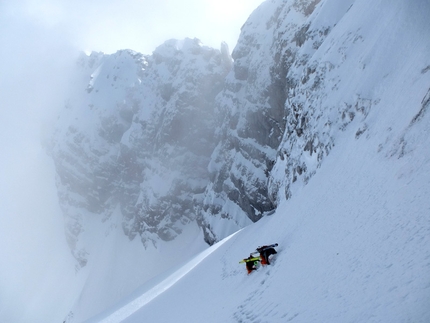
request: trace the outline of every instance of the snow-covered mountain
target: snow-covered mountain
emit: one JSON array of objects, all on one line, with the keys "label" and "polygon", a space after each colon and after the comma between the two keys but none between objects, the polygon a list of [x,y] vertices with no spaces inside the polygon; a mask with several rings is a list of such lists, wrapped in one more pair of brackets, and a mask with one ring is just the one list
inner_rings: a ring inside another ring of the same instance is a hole
[{"label": "snow-covered mountain", "polygon": [[[430,5],[427,1],[313,0],[268,0],[255,10],[243,27],[240,38],[231,55],[225,43],[219,51],[203,46],[197,39],[169,40],[146,56],[125,49],[109,56],[96,52],[79,60],[72,93],[59,117],[50,150],[56,166],[59,200],[65,217],[68,243],[77,262],[78,275],[85,276],[83,291],[66,320],[77,323],[105,309],[143,283],[139,290],[91,321],[150,321],[169,322],[185,316],[192,322],[286,322],[427,322],[430,318],[426,305],[430,300],[429,262],[430,198],[429,108],[430,104]],[[237,262],[260,244],[280,242],[280,249],[272,268],[262,268],[248,277]],[[183,267],[154,278],[159,273],[205,249],[204,241],[215,245]],[[166,306],[175,306],[173,311],[165,311]]]},{"label": "snow-covered mountain", "polygon": [[71,96],[59,118],[53,140],[52,155],[56,164],[60,202],[67,220],[67,234],[72,251],[82,267],[87,263],[86,248],[79,241],[88,217],[98,217],[105,222],[115,212],[122,220],[121,225],[125,234],[132,240],[138,235],[145,246],[151,241],[155,244],[158,239],[169,241],[182,232],[184,226],[196,218],[194,210],[199,202],[196,196],[204,190],[209,180],[207,165],[215,144],[213,137],[215,128],[214,115],[214,98],[223,85],[223,80],[231,65],[231,60],[225,43],[220,51],[202,46],[197,39],[180,41],[171,40],[158,47],[150,57],[126,50],[110,55],[93,53],[89,56],[84,55],[80,58],[75,84],[76,93]]}]

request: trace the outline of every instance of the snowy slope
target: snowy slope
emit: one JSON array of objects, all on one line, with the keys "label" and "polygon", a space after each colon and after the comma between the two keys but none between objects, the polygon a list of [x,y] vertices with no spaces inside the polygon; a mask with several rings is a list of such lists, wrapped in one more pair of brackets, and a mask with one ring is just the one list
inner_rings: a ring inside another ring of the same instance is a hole
[{"label": "snowy slope", "polygon": [[[274,215],[266,217],[212,248],[210,253],[196,267],[192,262],[182,269],[189,272],[168,289],[165,281],[113,314],[90,322],[171,322],[175,321],[202,322],[428,322],[430,318],[429,302],[430,298],[430,240],[429,201],[430,185],[430,156],[425,144],[414,151],[422,158],[414,159],[412,155],[404,159],[388,158],[375,152],[378,141],[366,138],[355,143],[355,132],[349,131],[312,180],[292,199],[281,204]],[[237,262],[257,246],[274,242],[279,242],[278,253],[271,266],[262,268],[248,276],[243,265]],[[354,141],[355,151],[346,148]]]},{"label": "snowy slope", "polygon": [[193,256],[206,248],[202,235],[197,225],[190,225],[184,228],[184,234],[180,235],[174,242],[158,242],[156,246],[148,246],[146,249],[138,239],[131,241],[119,230],[121,224],[118,217],[113,217],[117,219],[116,223],[108,220],[101,227],[98,219],[93,219],[91,226],[87,220],[86,226],[91,236],[86,238],[90,260],[86,266],[78,271],[76,275],[76,283],[80,288],[80,294],[70,308],[66,322],[81,322],[94,315],[116,304],[122,297],[126,296],[139,286],[159,275],[159,274]]},{"label": "snowy slope", "polygon": [[[307,33],[295,54],[297,59],[289,68],[289,98],[286,102],[286,128],[270,178],[269,188],[277,207],[274,214],[263,218],[210,249],[165,280],[144,286],[128,299],[97,317],[91,322],[170,322],[179,320],[195,322],[430,322],[430,282],[430,124],[430,41],[430,24],[427,18],[430,6],[426,1],[344,1],[321,1],[310,17]],[[261,244],[279,242],[279,252],[271,266],[262,268],[248,276],[239,261]]]}]

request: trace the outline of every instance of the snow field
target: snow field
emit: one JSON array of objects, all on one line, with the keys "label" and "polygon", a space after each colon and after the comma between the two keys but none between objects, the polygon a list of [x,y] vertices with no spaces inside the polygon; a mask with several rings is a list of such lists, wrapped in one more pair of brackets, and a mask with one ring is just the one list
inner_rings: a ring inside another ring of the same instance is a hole
[{"label": "snow field", "polygon": [[[297,193],[295,198],[280,205],[276,213],[240,231],[216,248],[196,266],[190,265],[187,273],[174,284],[122,322],[169,322],[182,318],[188,322],[418,322],[429,322],[430,311],[427,307],[430,296],[430,263],[429,236],[430,231],[428,191],[429,175],[416,177],[415,172],[403,174],[404,167],[411,160],[389,159],[368,149],[376,146],[376,140],[357,140],[355,150],[345,150],[354,134],[350,131],[330,156],[310,183]],[[246,274],[245,265],[237,263],[259,245],[279,242],[278,252],[270,266],[261,267],[250,275]],[[418,151],[427,156],[426,161],[420,164],[419,170],[428,175],[430,167],[428,152],[423,149]]]}]

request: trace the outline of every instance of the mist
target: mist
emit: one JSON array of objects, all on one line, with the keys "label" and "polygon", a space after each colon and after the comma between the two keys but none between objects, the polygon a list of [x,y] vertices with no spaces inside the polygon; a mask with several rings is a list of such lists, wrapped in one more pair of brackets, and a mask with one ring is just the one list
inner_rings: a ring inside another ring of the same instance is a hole
[{"label": "mist", "polygon": [[81,51],[101,51],[109,53],[128,48],[148,54],[167,39],[173,38],[198,37],[206,45],[219,48],[220,42],[225,41],[233,48],[240,32],[240,28],[254,8],[263,1],[210,2],[193,0],[179,3],[172,1],[157,2],[132,0],[107,2],[98,0],[90,2],[80,0],[70,3],[60,0],[20,0],[8,3],[0,3],[0,186],[0,297],[0,322],[51,322],[64,320],[64,314],[72,307],[80,292],[75,271],[76,260],[72,256],[65,239],[63,216],[58,202],[53,161],[47,153],[53,126],[68,94],[68,87],[77,57]]},{"label": "mist", "polygon": [[63,0],[17,0],[7,4],[0,4],[2,20],[6,21],[10,19],[30,20],[45,27],[62,31],[61,39],[65,38],[78,49],[89,51],[101,51],[108,54],[113,53],[120,49],[131,49],[146,54],[151,54],[154,49],[168,39],[198,38],[206,45],[217,49],[224,40],[231,48],[235,47],[242,26],[251,13],[264,0],[222,0],[216,1],[186,0],[182,1],[170,0],[157,1],[151,0],[111,0],[107,1],[97,0],[92,1],[78,0],[71,2]]},{"label": "mist", "polygon": [[61,30],[49,28],[31,19],[15,19],[16,12],[1,5],[2,12],[0,34],[0,147],[1,151],[0,168],[0,267],[0,322],[44,322],[62,319],[71,299],[66,295],[74,273],[74,264],[65,240],[63,221],[56,193],[53,163],[43,147],[42,142],[46,142],[57,111],[63,104],[68,76],[78,51],[64,39],[64,35]]}]

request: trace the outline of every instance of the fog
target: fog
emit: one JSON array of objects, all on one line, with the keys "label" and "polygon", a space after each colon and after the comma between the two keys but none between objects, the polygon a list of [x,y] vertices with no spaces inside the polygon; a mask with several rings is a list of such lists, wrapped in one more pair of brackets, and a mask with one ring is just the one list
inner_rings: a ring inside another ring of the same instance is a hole
[{"label": "fog", "polygon": [[32,21],[47,28],[63,30],[59,37],[66,38],[73,45],[83,50],[92,50],[112,53],[119,49],[132,49],[149,55],[156,47],[166,40],[171,38],[182,39],[186,37],[193,38],[199,38],[204,44],[218,49],[221,42],[225,40],[232,49],[235,45],[242,26],[250,14],[263,0],[221,0],[217,1],[187,0],[182,1],[172,0],[155,1],[151,0],[94,0],[90,1],[82,0],[71,1],[61,0],[17,0],[6,4],[0,4],[2,23],[12,20],[17,21]]},{"label": "fog", "polygon": [[75,261],[72,257],[65,241],[63,221],[56,194],[54,165],[42,143],[48,143],[53,123],[67,96],[68,80],[79,51],[100,51],[112,53],[119,49],[129,48],[144,53],[150,53],[165,40],[172,38],[197,37],[206,45],[219,48],[221,41],[226,41],[233,48],[240,32],[240,28],[254,8],[263,1],[238,0],[234,1],[145,1],[129,0],[105,1],[21,0],[0,3],[0,197],[0,322],[43,322],[61,320],[79,291],[73,290],[74,269]]},{"label": "fog", "polygon": [[[26,322],[34,318],[36,322],[43,317],[53,318],[64,310],[66,298],[59,297],[68,289],[61,283],[70,281],[74,271],[72,259],[65,242],[61,212],[58,205],[55,187],[53,163],[41,146],[42,136],[49,134],[49,126],[55,118],[56,110],[61,106],[64,99],[66,80],[76,51],[62,39],[60,30],[50,29],[33,21],[27,20],[18,21],[1,17],[0,42],[0,118],[1,122],[0,133],[0,260],[0,321],[5,322]],[[57,309],[47,313],[50,302]],[[36,309],[40,317],[33,317]]]}]

